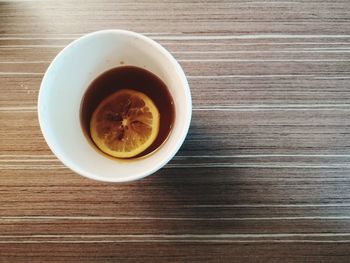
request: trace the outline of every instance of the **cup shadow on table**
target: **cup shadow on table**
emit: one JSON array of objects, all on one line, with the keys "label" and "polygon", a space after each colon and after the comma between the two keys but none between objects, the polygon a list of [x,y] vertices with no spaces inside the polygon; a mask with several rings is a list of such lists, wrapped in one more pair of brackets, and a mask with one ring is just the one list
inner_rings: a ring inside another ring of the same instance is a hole
[{"label": "cup shadow on table", "polygon": [[[218,149],[218,142],[217,138],[211,138],[213,132],[208,132],[192,124],[188,135],[180,150],[171,162],[166,166],[148,179],[150,183],[159,185],[159,191],[154,193],[154,198],[164,198],[164,202],[168,202],[171,209],[167,209],[157,212],[157,216],[170,217],[215,219],[216,218],[235,217],[235,210],[226,207],[227,205],[236,204],[241,201],[242,186],[244,187],[243,177],[241,178],[239,169],[227,166],[221,166],[222,159],[218,158],[210,159],[212,149]],[[206,140],[198,140],[198,134]],[[219,142],[219,146],[224,147],[224,142]],[[233,162],[233,159],[227,160],[226,158],[225,162]],[[197,220],[193,220],[191,224],[197,224]],[[206,156],[205,158],[200,156]]]}]

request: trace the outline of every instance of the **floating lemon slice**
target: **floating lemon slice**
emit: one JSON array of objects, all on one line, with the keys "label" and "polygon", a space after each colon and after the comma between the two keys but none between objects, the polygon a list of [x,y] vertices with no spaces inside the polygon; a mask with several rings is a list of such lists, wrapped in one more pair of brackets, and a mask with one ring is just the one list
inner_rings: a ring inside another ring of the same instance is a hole
[{"label": "floating lemon slice", "polygon": [[130,158],[138,155],[148,148],[154,141],[158,135],[160,122],[160,115],[157,108],[149,97],[142,93],[131,89],[123,89],[116,92],[104,99],[93,113],[90,123],[90,131],[93,140],[100,150],[107,154],[119,158]]}]

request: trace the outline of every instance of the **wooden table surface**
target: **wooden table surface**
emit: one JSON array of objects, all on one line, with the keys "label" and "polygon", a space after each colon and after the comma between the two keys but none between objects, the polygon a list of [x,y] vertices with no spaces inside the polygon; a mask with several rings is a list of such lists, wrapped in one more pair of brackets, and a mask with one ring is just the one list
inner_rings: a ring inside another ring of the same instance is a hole
[{"label": "wooden table surface", "polygon": [[[350,262],[350,0],[326,1],[319,0],[281,1],[135,1],[0,1],[0,262],[184,262]],[[193,119],[186,142],[173,160],[157,173],[143,180],[125,184],[106,184],[83,178],[63,166],[48,148],[39,129],[36,108],[39,87],[44,72],[53,58],[64,46],[85,33],[110,28],[127,29],[143,33],[165,46],[179,61],[187,74],[193,97]]]}]

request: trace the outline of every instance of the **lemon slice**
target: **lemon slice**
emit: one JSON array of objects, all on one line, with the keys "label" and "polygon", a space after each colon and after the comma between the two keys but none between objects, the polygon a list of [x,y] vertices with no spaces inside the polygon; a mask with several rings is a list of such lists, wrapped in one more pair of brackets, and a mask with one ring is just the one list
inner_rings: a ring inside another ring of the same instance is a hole
[{"label": "lemon slice", "polygon": [[158,135],[160,122],[160,115],[157,108],[149,97],[142,93],[131,89],[123,89],[116,92],[104,99],[93,113],[90,123],[90,127],[91,137],[100,150],[107,154],[119,158],[131,158],[141,153],[149,147],[154,141]]}]

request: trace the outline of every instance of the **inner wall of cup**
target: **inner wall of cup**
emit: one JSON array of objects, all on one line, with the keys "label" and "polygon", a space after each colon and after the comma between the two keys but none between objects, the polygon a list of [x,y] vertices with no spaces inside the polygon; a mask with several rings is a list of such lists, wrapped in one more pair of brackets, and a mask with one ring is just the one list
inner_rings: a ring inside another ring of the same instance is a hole
[{"label": "inner wall of cup", "polygon": [[181,121],[186,113],[185,110],[187,109],[186,104],[186,97],[183,91],[184,89],[182,82],[178,74],[178,70],[174,64],[170,61],[166,54],[162,53],[152,45],[142,40],[138,40],[138,42],[129,44],[132,46],[133,54],[139,53],[135,57],[133,56],[124,59],[126,65],[136,66],[139,67],[144,68],[158,76],[166,85],[173,99],[175,108],[175,113],[174,126],[170,134],[168,139],[165,143],[172,137],[174,132],[177,128],[181,126]]},{"label": "inner wall of cup", "polygon": [[[180,73],[178,66],[164,50],[147,39],[133,35],[109,34],[98,33],[81,39],[62,52],[50,67],[43,81],[42,104],[40,109],[42,126],[50,146],[58,157],[68,166],[77,172],[96,179],[117,181],[132,175],[141,177],[152,172],[162,166],[174,153],[178,147],[187,129],[189,109],[188,97],[184,88],[184,81]],[[122,65],[131,65],[145,68],[160,77],[166,84],[174,100],[176,116],[173,129],[167,141],[153,154],[144,158],[126,162],[122,161],[112,160],[100,154],[87,142],[80,125],[80,104],[85,91],[91,82],[104,71]]]}]

